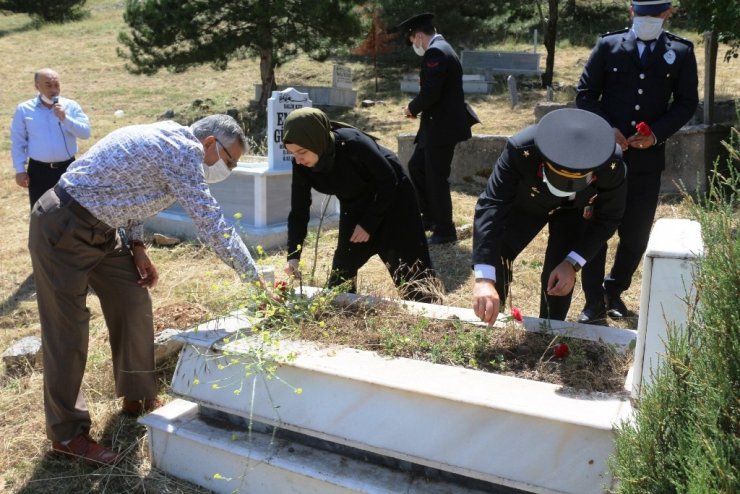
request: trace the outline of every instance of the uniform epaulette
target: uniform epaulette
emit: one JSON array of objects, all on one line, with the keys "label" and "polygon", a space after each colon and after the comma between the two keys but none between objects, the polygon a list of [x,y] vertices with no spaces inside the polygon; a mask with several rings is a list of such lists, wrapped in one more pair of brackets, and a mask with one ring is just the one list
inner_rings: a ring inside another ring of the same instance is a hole
[{"label": "uniform epaulette", "polygon": [[623,34],[629,31],[630,28],[625,28],[623,29],[609,32],[601,34],[600,37],[605,37],[618,34]]},{"label": "uniform epaulette", "polygon": [[687,39],[681,37],[675,34],[668,31],[665,31],[666,38],[667,37],[673,41],[675,41],[683,43],[691,47],[693,47],[693,42]]}]

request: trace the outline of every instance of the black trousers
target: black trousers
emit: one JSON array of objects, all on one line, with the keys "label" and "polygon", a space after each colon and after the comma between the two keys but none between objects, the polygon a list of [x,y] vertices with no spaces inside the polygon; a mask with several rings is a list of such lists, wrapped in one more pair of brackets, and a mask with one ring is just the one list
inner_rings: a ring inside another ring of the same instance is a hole
[{"label": "black trousers", "polygon": [[451,164],[454,154],[455,144],[443,146],[428,146],[421,147],[417,145],[408,163],[408,171],[415,190],[418,203],[425,223],[435,225],[434,234],[442,236],[450,236],[455,235],[455,227],[453,221],[449,179],[451,170]]},{"label": "black trousers", "polygon": [[515,259],[542,229],[546,224],[548,228],[548,241],[540,281],[540,318],[559,320],[565,320],[571,303],[572,292],[565,296],[551,296],[546,293],[548,279],[553,269],[562,262],[578,243],[585,227],[585,222],[582,217],[582,209],[559,209],[548,215],[536,214],[514,207],[509,214],[502,241],[501,259],[493,265],[496,269],[496,288],[500,298],[501,306],[505,305],[513,278],[512,266]]},{"label": "black trousers", "polygon": [[341,213],[338,236],[338,244],[335,252],[328,286],[334,287],[351,280],[352,285],[350,291],[354,292],[356,272],[376,253],[385,264],[394,281],[404,299],[426,302],[437,302],[436,298],[430,292],[428,284],[436,279],[428,249],[427,241],[411,184],[405,176],[401,181],[397,198],[386,216],[367,242],[354,243],[349,240],[357,224],[357,216],[345,210]]},{"label": "black trousers", "polygon": [[48,190],[54,186],[68,167],[74,160],[74,157],[66,161],[55,163],[46,163],[30,159],[29,160],[27,172],[29,177],[29,197],[31,210],[39,198]]},{"label": "black trousers", "polygon": [[629,288],[634,274],[646,249],[658,202],[661,180],[661,172],[646,174],[628,176],[626,209],[618,230],[619,241],[614,262],[608,276],[605,277],[605,268],[607,249],[606,243],[584,267],[582,271],[582,284],[587,304],[594,303],[606,294],[612,297],[616,297]]}]

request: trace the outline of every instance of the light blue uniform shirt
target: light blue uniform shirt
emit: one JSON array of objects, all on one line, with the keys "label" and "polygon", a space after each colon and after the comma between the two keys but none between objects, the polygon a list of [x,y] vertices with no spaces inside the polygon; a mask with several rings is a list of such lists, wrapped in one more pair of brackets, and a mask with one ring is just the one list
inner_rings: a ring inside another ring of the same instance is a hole
[{"label": "light blue uniform shirt", "polygon": [[39,96],[18,105],[11,123],[11,147],[12,162],[16,173],[26,172],[25,165],[29,158],[46,163],[65,161],[73,157],[77,152],[77,138],[84,139],[89,138],[91,133],[89,120],[78,103],[72,100],[60,97],[59,102],[63,107],[66,115],[64,121],[60,121],[51,109],[43,105]]}]

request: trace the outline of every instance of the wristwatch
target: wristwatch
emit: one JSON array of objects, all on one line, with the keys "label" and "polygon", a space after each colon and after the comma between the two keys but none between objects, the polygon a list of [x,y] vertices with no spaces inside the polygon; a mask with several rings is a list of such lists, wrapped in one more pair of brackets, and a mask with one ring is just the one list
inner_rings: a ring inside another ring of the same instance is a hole
[{"label": "wristwatch", "polygon": [[567,257],[566,257],[565,261],[571,264],[573,268],[576,273],[580,271],[582,267],[575,259],[569,256]]}]

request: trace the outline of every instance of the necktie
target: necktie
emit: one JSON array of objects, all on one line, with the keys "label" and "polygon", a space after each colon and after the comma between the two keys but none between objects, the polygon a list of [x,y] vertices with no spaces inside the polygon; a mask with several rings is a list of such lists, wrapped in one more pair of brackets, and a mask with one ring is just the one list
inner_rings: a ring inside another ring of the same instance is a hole
[{"label": "necktie", "polygon": [[647,66],[651,52],[651,46],[650,42],[645,42],[644,44],[644,48],[641,55],[640,60],[643,67]]}]

